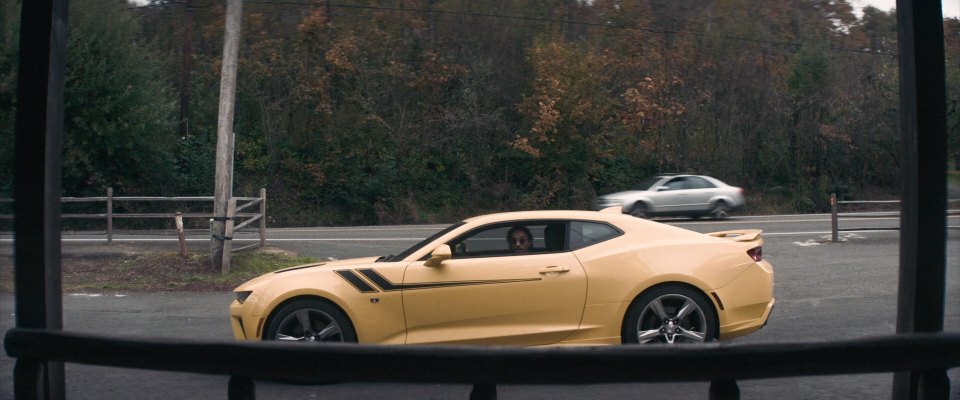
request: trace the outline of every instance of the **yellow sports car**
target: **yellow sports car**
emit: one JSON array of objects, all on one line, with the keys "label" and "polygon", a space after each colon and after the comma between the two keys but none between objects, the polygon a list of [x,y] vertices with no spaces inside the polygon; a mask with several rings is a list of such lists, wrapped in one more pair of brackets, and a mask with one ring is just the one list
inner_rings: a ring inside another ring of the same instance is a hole
[{"label": "yellow sports car", "polygon": [[774,304],[772,266],[763,259],[760,230],[740,230],[703,234],[623,214],[619,207],[598,211],[530,211],[493,214],[471,218],[450,226],[397,255],[333,261],[288,268],[260,276],[236,288],[230,312],[234,337],[239,340],[274,340],[316,342],[352,342],[386,344],[452,344],[529,346],[699,342],[730,339],[759,330],[767,321]]}]

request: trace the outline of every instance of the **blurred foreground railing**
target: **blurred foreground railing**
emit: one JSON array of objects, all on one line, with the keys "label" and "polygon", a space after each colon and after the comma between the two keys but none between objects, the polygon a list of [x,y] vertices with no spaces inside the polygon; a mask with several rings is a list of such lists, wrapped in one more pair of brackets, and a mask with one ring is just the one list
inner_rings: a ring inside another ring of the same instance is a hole
[{"label": "blurred foreground railing", "polygon": [[[496,384],[529,384],[536,385],[677,382],[711,382],[709,399],[739,399],[737,380],[805,376],[912,371],[920,374],[919,400],[948,399],[951,390],[946,370],[960,366],[960,333],[908,334],[816,343],[712,344],[681,346],[624,346],[557,348],[530,348],[435,346],[394,346],[339,344],[311,344],[210,342],[148,339],[134,340],[57,331],[16,328],[7,332],[4,345],[8,355],[17,359],[14,374],[16,400],[36,399],[42,362],[49,361],[129,368],[209,374],[229,376],[228,399],[255,399],[255,380],[308,384],[360,382],[427,384],[473,384],[470,399],[496,399]],[[317,365],[333,365],[337,368],[317,368]]]},{"label": "blurred foreground railing", "polygon": [[[832,193],[830,198],[831,212],[831,238],[832,242],[839,242],[839,231],[854,231],[877,230],[895,231],[899,229],[899,222],[896,226],[890,227],[866,227],[840,228],[840,219],[870,219],[900,217],[900,200],[838,200],[836,194]],[[956,209],[949,209],[950,205],[960,203],[960,199],[949,199],[945,217],[960,215],[960,210]],[[858,210],[854,211],[841,212],[841,205],[855,205]],[[959,229],[956,227],[948,226],[947,229]],[[879,210],[876,208],[888,208],[885,210]],[[872,210],[867,210],[867,208],[872,208]]]}]

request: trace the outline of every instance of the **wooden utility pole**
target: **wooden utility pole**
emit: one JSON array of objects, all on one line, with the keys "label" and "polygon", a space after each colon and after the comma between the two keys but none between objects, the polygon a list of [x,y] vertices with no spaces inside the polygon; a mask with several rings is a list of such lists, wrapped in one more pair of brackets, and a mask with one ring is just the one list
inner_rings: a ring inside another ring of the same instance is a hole
[{"label": "wooden utility pole", "polygon": [[233,128],[235,101],[235,94],[242,11],[242,0],[227,0],[224,45],[222,67],[217,139],[214,202],[214,227],[212,253],[211,257],[214,270],[220,271],[222,265],[224,251],[230,251],[230,246],[225,244],[231,237],[225,235],[227,208],[232,195],[233,172],[234,136]]}]

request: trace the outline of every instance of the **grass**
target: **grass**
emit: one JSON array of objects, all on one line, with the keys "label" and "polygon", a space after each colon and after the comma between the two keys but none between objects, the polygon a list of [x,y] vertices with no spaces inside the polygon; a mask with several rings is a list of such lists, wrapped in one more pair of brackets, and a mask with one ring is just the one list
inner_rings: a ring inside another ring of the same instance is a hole
[{"label": "grass", "polygon": [[[191,291],[198,292],[229,291],[240,284],[259,275],[295,265],[317,262],[315,258],[298,256],[283,250],[269,247],[262,249],[233,254],[230,274],[220,274],[219,268],[213,269],[208,252],[192,252],[182,258],[175,252],[160,252],[117,254],[104,254],[75,256],[65,255],[62,259],[62,284],[64,293],[113,292]],[[13,278],[7,268],[7,273],[0,272],[0,293],[13,291]]]}]

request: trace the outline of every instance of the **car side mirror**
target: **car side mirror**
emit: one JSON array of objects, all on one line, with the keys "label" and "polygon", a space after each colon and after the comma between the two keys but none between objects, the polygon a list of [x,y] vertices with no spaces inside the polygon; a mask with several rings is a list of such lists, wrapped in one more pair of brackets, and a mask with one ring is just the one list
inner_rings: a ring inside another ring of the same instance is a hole
[{"label": "car side mirror", "polygon": [[425,266],[428,267],[435,268],[440,266],[442,262],[452,258],[452,254],[451,249],[449,245],[444,244],[439,246],[431,253],[431,257],[425,262]]},{"label": "car side mirror", "polygon": [[660,186],[655,190],[660,191],[666,191],[670,190],[670,187],[668,186]]}]

